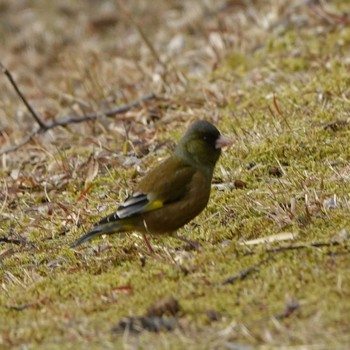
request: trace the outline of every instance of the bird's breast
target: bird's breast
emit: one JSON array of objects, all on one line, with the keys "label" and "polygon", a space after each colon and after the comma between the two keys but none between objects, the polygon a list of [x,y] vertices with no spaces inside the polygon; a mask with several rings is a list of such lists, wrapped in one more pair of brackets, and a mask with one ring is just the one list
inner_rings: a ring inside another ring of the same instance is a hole
[{"label": "bird's breast", "polygon": [[200,213],[206,206],[209,200],[211,185],[211,177],[209,180],[202,172],[198,172],[193,175],[191,182],[189,184],[185,195],[178,200],[171,203],[165,204],[162,208],[142,214],[141,218],[139,230],[144,232],[155,233],[169,233],[174,231],[185,225]]}]

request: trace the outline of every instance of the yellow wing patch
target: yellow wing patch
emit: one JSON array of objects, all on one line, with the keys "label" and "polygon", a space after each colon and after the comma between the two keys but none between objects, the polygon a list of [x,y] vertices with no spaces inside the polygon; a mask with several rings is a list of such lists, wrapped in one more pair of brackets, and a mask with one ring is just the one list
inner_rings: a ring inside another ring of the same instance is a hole
[{"label": "yellow wing patch", "polygon": [[163,203],[164,204],[162,200],[154,200],[156,201],[152,201],[148,203],[144,211],[146,212],[158,209],[163,207]]}]

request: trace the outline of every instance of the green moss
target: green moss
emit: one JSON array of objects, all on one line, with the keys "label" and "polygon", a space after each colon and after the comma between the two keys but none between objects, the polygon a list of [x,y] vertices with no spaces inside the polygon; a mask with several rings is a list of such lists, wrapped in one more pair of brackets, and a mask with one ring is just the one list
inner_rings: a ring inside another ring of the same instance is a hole
[{"label": "green moss", "polygon": [[[184,50],[161,68],[133,36],[131,25],[120,14],[109,34],[108,23],[95,21],[96,8],[86,9],[83,3],[64,2],[60,9],[42,0],[41,11],[61,22],[72,36],[66,43],[53,41],[50,45],[39,35],[45,31],[47,38],[57,38],[58,28],[31,32],[33,47],[24,51],[30,53],[40,43],[40,57],[63,57],[64,63],[44,64],[47,72],[35,76],[47,95],[38,98],[38,91],[25,84],[36,106],[48,106],[59,115],[69,114],[71,108],[100,110],[113,101],[126,101],[155,89],[160,99],[110,119],[52,130],[12,156],[2,156],[0,193],[1,237],[27,241],[11,243],[0,241],[0,314],[0,347],[38,349],[78,348],[193,349],[220,349],[243,345],[273,348],[326,344],[324,348],[340,348],[349,343],[350,304],[348,235],[349,231],[349,163],[350,159],[348,103],[350,31],[338,15],[324,20],[302,7],[281,6],[274,3],[239,9],[213,16],[211,7],[203,9],[202,32],[197,32],[197,21],[190,25],[187,16],[178,28],[185,39]],[[170,140],[178,140],[190,119],[211,118],[223,132],[235,140],[233,147],[225,151],[215,172],[215,188],[205,211],[179,231],[179,235],[198,242],[198,250],[188,250],[185,243],[169,236],[150,237],[156,255],[149,254],[141,237],[133,234],[103,237],[73,251],[68,245],[104,215],[113,211],[143,174],[171,151]],[[180,302],[179,329],[169,333],[114,334],[110,331],[123,317],[144,315],[150,306],[166,296],[174,296]],[[144,13],[145,26],[160,36],[152,38],[155,48],[166,47],[174,34],[173,29],[159,25],[156,18],[175,18],[178,10],[181,19],[185,14],[165,1],[145,5],[130,4],[133,13]],[[86,164],[92,153],[99,164],[98,172],[85,196]],[[282,233],[293,233],[298,236],[293,240],[247,245],[241,243]],[[207,47],[207,36],[215,32],[223,44],[223,50]],[[326,5],[330,13],[349,8],[345,0]],[[89,27],[89,36],[77,37],[76,20],[81,28]],[[11,100],[4,110],[18,111],[18,99]],[[21,169],[21,179],[11,178],[11,169]],[[61,102],[50,90],[68,94]],[[130,142],[123,148],[124,130],[128,130]],[[242,276],[231,284],[221,283],[232,276]],[[236,180],[244,181],[245,187],[231,188]],[[22,48],[5,43],[9,53]],[[289,314],[286,310],[292,303],[300,306]],[[32,13],[37,13],[37,5],[29,1]],[[8,89],[1,86],[1,96],[8,96]],[[19,127],[17,122],[11,131],[16,137]],[[276,13],[277,23],[258,22],[273,20]],[[78,49],[72,53],[71,39]],[[34,69],[26,66],[22,73]],[[222,25],[216,28],[218,17]]]}]

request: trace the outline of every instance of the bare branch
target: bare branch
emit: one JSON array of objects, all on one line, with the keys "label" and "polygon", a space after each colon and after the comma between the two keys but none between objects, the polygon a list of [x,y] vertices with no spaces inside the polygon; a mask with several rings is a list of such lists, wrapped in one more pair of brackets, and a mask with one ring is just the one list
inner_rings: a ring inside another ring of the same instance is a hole
[{"label": "bare branch", "polygon": [[112,117],[118,114],[121,114],[139,106],[144,102],[148,100],[155,99],[156,97],[155,93],[150,93],[131,103],[116,107],[110,110],[97,112],[98,113],[91,113],[81,116],[75,116],[73,115],[64,117],[59,120],[55,120],[47,124],[46,127],[47,129],[51,129],[57,126],[65,126],[69,124],[85,122],[91,120],[96,120],[98,117],[103,115],[108,117]]},{"label": "bare branch", "polygon": [[15,90],[26,106],[30,113],[39,125],[41,129],[45,130],[48,128],[45,124],[37,114],[24,96],[20,90],[13,77],[9,70],[0,62],[0,68],[9,80],[11,84],[14,88]]},{"label": "bare branch", "polygon": [[28,135],[19,143],[14,145],[10,145],[10,146],[0,150],[0,156],[4,154],[10,153],[15,151],[28,143],[32,140],[35,135],[39,133],[40,129],[39,127]]},{"label": "bare branch", "polygon": [[[253,273],[259,271],[259,268],[264,264],[275,258],[276,255],[282,252],[290,250],[296,250],[309,248],[316,247],[326,247],[339,246],[343,246],[345,240],[350,239],[350,235],[346,235],[346,236],[339,240],[334,240],[327,242],[314,242],[310,244],[305,244],[284,246],[268,249],[264,252],[268,253],[272,253],[271,255],[257,263],[227,278],[219,284],[223,285],[232,284],[239,280],[243,280],[244,279]],[[249,255],[256,254],[256,251],[251,251],[244,255]],[[345,246],[346,250],[348,248]]]},{"label": "bare branch", "polygon": [[29,134],[19,143],[0,150],[0,155],[9,153],[15,151],[26,144],[32,140],[34,136],[40,133],[59,126],[67,126],[68,124],[79,123],[91,120],[96,120],[99,116],[103,115],[108,117],[112,117],[118,114],[121,114],[126,112],[133,108],[140,106],[144,102],[148,100],[155,99],[156,95],[153,93],[148,94],[144,96],[139,99],[127,104],[113,108],[109,110],[91,113],[81,116],[69,115],[59,120],[55,120],[45,123],[41,119],[31,106],[25,97],[20,90],[18,86],[14,80],[9,70],[5,68],[0,61],[0,68],[7,77],[17,93],[24,103],[28,109],[30,113],[39,125],[40,126],[36,128]]}]

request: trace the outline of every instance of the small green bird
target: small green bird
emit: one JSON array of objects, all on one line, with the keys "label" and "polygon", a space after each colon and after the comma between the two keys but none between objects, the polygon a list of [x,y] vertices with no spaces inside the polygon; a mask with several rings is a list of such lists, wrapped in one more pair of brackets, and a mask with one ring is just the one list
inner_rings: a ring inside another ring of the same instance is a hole
[{"label": "small green bird", "polygon": [[119,232],[136,231],[141,232],[145,238],[145,233],[156,234],[170,233],[185,225],[200,213],[207,205],[210,194],[213,171],[221,153],[221,148],[232,143],[230,139],[220,134],[217,128],[208,121],[200,120],[191,125],[176,147],[174,153],[148,173],[139,183],[134,193],[127,198],[119,207],[116,212],[102,219],[87,233],[74,242],[70,247],[75,247],[99,235]]}]

